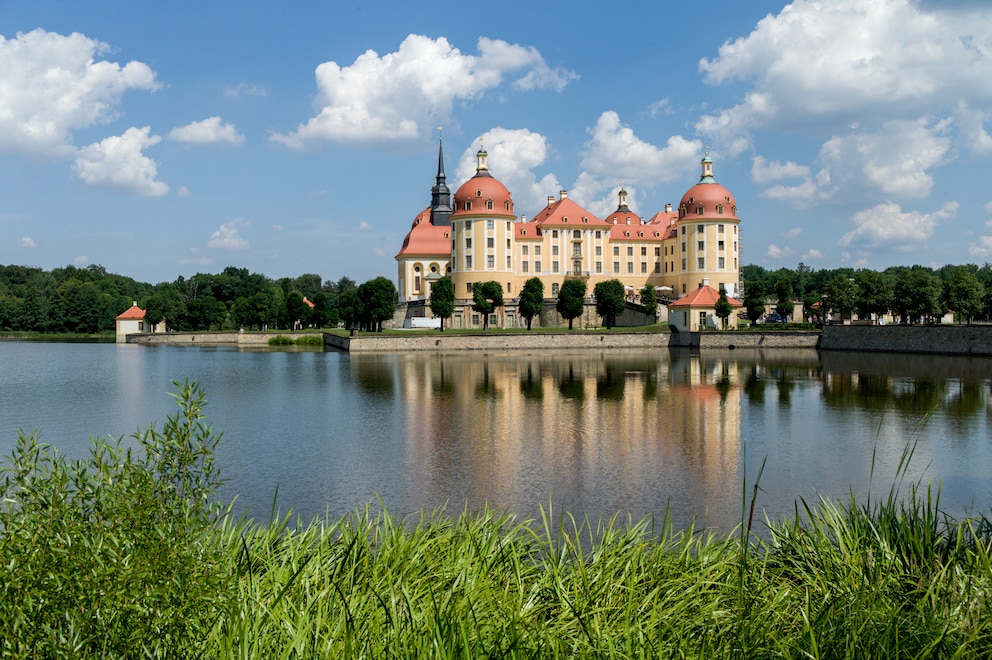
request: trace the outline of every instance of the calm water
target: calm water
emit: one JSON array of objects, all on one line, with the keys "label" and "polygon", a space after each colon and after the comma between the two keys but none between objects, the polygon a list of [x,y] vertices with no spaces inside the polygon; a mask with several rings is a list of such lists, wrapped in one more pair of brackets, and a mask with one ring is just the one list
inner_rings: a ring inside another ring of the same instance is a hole
[{"label": "calm water", "polygon": [[218,459],[228,483],[224,492],[259,517],[267,517],[277,490],[280,509],[292,507],[306,518],[327,513],[337,518],[380,499],[391,512],[403,514],[447,504],[449,511],[484,505],[532,517],[549,501],[578,515],[660,515],[668,505],[676,524],[684,525],[695,515],[711,525],[730,530],[741,518],[742,502],[764,460],[758,503],[774,516],[790,512],[797,497],[867,495],[874,454],[874,494],[887,494],[907,443],[917,443],[909,478],[942,483],[945,507],[956,513],[992,510],[992,360],[840,354],[801,351],[643,354],[619,351],[572,353],[350,355],[332,352],[0,342],[0,453],[9,455],[17,429],[38,429],[42,438],[72,456],[86,455],[90,436],[125,436],[173,412],[172,380],[198,379],[208,394],[207,419],[224,434]]}]

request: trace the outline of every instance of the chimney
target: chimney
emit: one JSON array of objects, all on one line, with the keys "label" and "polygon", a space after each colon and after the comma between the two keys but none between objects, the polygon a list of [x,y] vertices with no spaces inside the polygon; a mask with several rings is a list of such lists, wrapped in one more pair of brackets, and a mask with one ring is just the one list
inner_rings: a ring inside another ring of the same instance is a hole
[{"label": "chimney", "polygon": [[709,279],[707,278],[703,278],[700,284],[700,288],[709,286]]},{"label": "chimney", "polygon": [[524,214],[522,214],[520,218],[520,222],[522,223],[526,223],[526,215]]},{"label": "chimney", "polygon": [[568,194],[567,190],[560,190],[559,195],[561,200],[567,199],[568,195]]},{"label": "chimney", "polygon": [[137,307],[137,301],[133,301],[132,305],[133,307]]},{"label": "chimney", "polygon": [[554,202],[555,201],[553,196],[548,196],[547,199],[548,207],[550,207]]},{"label": "chimney", "polygon": [[672,204],[670,203],[666,203],[665,207],[665,211],[668,213],[671,213],[672,211]]}]

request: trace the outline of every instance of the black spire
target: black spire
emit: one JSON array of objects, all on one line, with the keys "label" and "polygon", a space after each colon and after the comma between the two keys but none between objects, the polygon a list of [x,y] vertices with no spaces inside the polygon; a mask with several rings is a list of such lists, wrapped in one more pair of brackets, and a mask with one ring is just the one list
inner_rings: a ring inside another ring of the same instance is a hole
[{"label": "black spire", "polygon": [[439,145],[438,168],[437,174],[435,178],[435,184],[432,188],[431,217],[431,223],[435,226],[450,226],[450,216],[452,212],[450,191],[446,184],[446,180],[443,163],[443,138],[439,138]]}]

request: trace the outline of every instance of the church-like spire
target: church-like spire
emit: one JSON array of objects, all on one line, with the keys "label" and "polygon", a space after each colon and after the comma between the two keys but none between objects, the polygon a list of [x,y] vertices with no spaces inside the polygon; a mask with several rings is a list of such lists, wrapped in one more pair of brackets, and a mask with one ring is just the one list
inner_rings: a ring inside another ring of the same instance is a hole
[{"label": "church-like spire", "polygon": [[709,155],[709,148],[707,145],[704,157],[701,161],[701,165],[702,169],[701,176],[699,183],[716,183],[716,182],[713,176],[713,162]]},{"label": "church-like spire", "polygon": [[435,184],[432,188],[431,217],[431,223],[436,226],[450,226],[450,216],[452,212],[450,191],[446,184],[446,177],[444,172],[443,157],[443,138],[439,138],[438,170],[435,179]]}]

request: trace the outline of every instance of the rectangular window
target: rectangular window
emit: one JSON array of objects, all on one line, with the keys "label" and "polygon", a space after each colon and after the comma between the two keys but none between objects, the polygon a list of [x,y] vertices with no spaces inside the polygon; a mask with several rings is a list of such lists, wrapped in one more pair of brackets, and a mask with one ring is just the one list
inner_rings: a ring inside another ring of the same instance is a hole
[{"label": "rectangular window", "polygon": [[487,255],[487,268],[490,269],[494,268],[494,255]]},{"label": "rectangular window", "polygon": [[535,245],[534,255],[536,256],[540,256],[542,248],[541,245]]},{"label": "rectangular window", "polygon": [[686,227],[683,225],[681,228],[681,234],[684,236],[686,233]]},{"label": "rectangular window", "polygon": [[654,250],[654,254],[657,258],[657,256],[661,256],[661,251],[660,247],[655,247]]},{"label": "rectangular window", "polygon": [[684,241],[681,246],[683,254],[686,250],[686,244]]},{"label": "rectangular window", "polygon": [[558,237],[558,230],[552,230],[552,238],[557,239]]},{"label": "rectangular window", "polygon": [[723,240],[719,240],[721,241],[718,241],[718,250],[720,251],[724,251],[725,247],[724,241]]},{"label": "rectangular window", "polygon": [[473,291],[473,287],[472,283],[466,283],[466,292],[468,293],[472,293]]},{"label": "rectangular window", "polygon": [[468,237],[465,240],[465,245],[466,249],[471,249],[472,247],[472,238]]},{"label": "rectangular window", "polygon": [[718,267],[721,271],[725,268],[725,258],[723,257],[719,257],[718,260]]},{"label": "rectangular window", "polygon": [[580,256],[581,254],[581,243],[575,242],[577,243],[573,243],[573,256]]},{"label": "rectangular window", "polygon": [[647,248],[646,246],[642,246],[640,249],[640,255],[643,256],[647,256]]},{"label": "rectangular window", "polygon": [[522,272],[524,273],[528,273],[529,271],[529,262],[527,261],[523,261],[522,264]]},{"label": "rectangular window", "polygon": [[647,262],[641,262],[640,267],[641,265],[641,273],[647,273]]},{"label": "rectangular window", "polygon": [[552,273],[558,273],[559,271],[559,262],[557,261],[553,261],[552,264]]},{"label": "rectangular window", "polygon": [[659,262],[655,262],[654,265],[654,273],[660,273],[661,264]]},{"label": "rectangular window", "polygon": [[634,271],[633,266],[634,266],[633,262],[627,262],[627,273],[631,274]]},{"label": "rectangular window", "polygon": [[719,224],[718,227],[718,234],[724,234],[725,230],[725,226],[723,224]]},{"label": "rectangular window", "polygon": [[552,245],[552,256],[558,256],[559,252],[559,248],[558,245]]},{"label": "rectangular window", "polygon": [[477,326],[479,325],[480,317],[478,314],[473,314],[472,317],[472,324],[473,326]]},{"label": "rectangular window", "polygon": [[595,264],[595,272],[598,273],[602,273],[602,262],[600,261],[596,261]]},{"label": "rectangular window", "polygon": [[681,266],[683,271],[687,270],[686,269],[686,263],[687,263],[685,258],[684,257],[681,261]]},{"label": "rectangular window", "polygon": [[626,252],[628,257],[633,256],[633,246],[628,246]]},{"label": "rectangular window", "polygon": [[488,237],[487,240],[487,248],[491,248],[490,249],[494,248],[494,238],[492,237]]},{"label": "rectangular window", "polygon": [[490,314],[489,319],[489,325],[491,326],[495,326],[498,322],[497,315],[495,314]]},{"label": "rectangular window", "polygon": [[490,230],[494,229],[494,220],[490,219],[489,219],[485,222],[487,222],[487,229]]},{"label": "rectangular window", "polygon": [[506,241],[506,247],[508,251],[511,247],[511,239],[507,238]]},{"label": "rectangular window", "polygon": [[613,249],[613,255],[615,256],[619,256],[620,253],[619,246],[614,246]]},{"label": "rectangular window", "polygon": [[699,317],[698,322],[700,327],[706,327],[707,319],[707,312],[703,311],[699,311]]},{"label": "rectangular window", "polygon": [[697,248],[699,251],[703,251],[705,246],[704,245],[704,241],[697,241]]},{"label": "rectangular window", "polygon": [[704,231],[704,225],[700,224],[698,225],[696,225],[696,232],[699,233],[703,233]]},{"label": "rectangular window", "polygon": [[598,230],[596,231],[595,232],[595,238],[597,239],[601,239],[601,232],[602,231]]},{"label": "rectangular window", "polygon": [[703,257],[699,257],[701,258],[698,258],[698,269],[703,270],[705,269],[705,260]]},{"label": "rectangular window", "polygon": [[508,270],[512,268],[511,260],[511,256],[507,255],[506,260],[506,267]]},{"label": "rectangular window", "polygon": [[535,261],[535,273],[540,273],[542,272],[541,261]]},{"label": "rectangular window", "polygon": [[602,247],[597,245],[595,248],[595,255],[598,256],[602,256]]},{"label": "rectangular window", "polygon": [[527,245],[522,245],[522,255],[524,256],[528,256],[529,252],[529,246]]},{"label": "rectangular window", "polygon": [[472,269],[473,266],[472,261],[472,256],[470,255],[466,255],[466,269]]},{"label": "rectangular window", "polygon": [[613,273],[615,274],[619,274],[620,270],[620,266],[618,261],[614,261],[613,264]]}]

